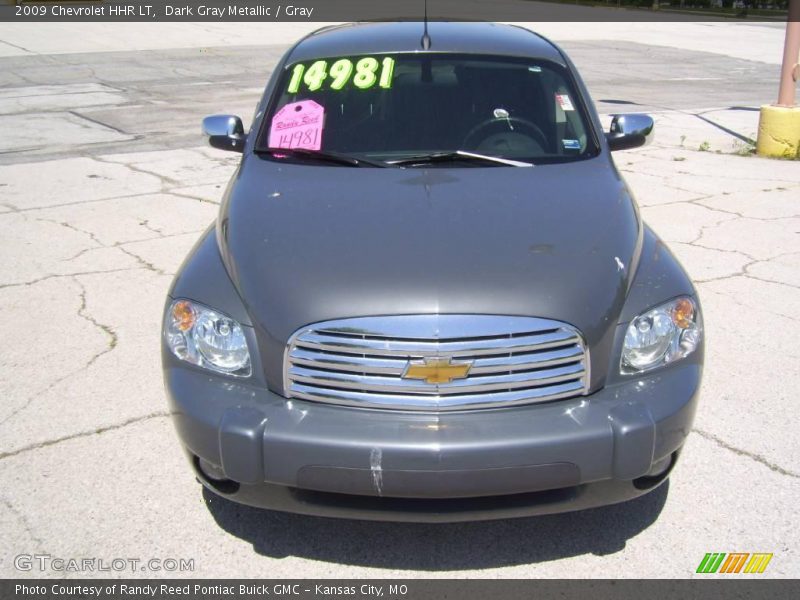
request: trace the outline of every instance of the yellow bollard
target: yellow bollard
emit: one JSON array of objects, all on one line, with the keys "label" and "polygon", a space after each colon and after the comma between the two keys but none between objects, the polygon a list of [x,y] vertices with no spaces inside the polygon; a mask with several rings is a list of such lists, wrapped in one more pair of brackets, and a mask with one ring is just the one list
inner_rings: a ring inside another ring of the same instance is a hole
[{"label": "yellow bollard", "polygon": [[778,100],[777,105],[765,105],[761,107],[756,149],[758,155],[772,157],[800,159],[800,106],[795,105],[795,88],[800,68],[798,64],[800,51],[800,0],[789,0],[788,15]]},{"label": "yellow bollard", "polygon": [[800,159],[800,106],[787,107],[772,105],[765,105],[760,108],[760,113],[756,149],[757,154],[761,156]]}]

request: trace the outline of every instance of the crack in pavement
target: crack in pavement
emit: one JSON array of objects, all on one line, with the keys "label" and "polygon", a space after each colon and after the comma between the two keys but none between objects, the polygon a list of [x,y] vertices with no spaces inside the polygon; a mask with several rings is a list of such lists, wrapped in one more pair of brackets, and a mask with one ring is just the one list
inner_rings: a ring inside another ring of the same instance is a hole
[{"label": "crack in pavement", "polygon": [[82,366],[56,379],[43,389],[28,397],[22,405],[14,410],[0,421],[0,427],[28,408],[35,400],[66,380],[90,368],[95,361],[105,354],[109,353],[117,346],[118,340],[118,336],[110,326],[98,322],[86,312],[87,305],[86,298],[86,288],[73,274],[72,279],[81,290],[79,296],[81,302],[77,311],[77,315],[103,331],[110,339],[106,348],[101,351],[96,353]]},{"label": "crack in pavement", "polygon": [[60,262],[70,262],[75,260],[86,254],[97,250],[109,248],[106,246],[95,246],[93,247],[88,247],[81,250],[72,256],[68,258],[60,259]]},{"label": "crack in pavement", "polygon": [[[193,234],[199,234],[207,230],[207,228],[186,231],[169,234],[162,233],[158,234],[158,230],[149,225],[144,227],[152,232],[157,233],[157,235],[143,238],[130,240],[123,242],[117,242],[111,245],[105,245],[85,248],[71,257],[63,259],[59,262],[69,262],[73,261],[87,253],[105,249],[118,249],[124,252],[123,247],[127,245],[147,242],[162,239],[168,239]],[[148,268],[143,265],[141,268]],[[140,225],[144,225],[141,221]]]},{"label": "crack in pavement", "polygon": [[178,191],[174,188],[165,193],[176,196],[199,201],[200,203],[204,203],[211,204],[216,206],[220,205],[221,201],[215,201],[204,198],[186,193]]},{"label": "crack in pavement", "polygon": [[0,426],[4,425],[17,415],[25,410],[37,399],[51,390],[64,381],[81,372],[87,367],[83,366],[64,375],[56,379],[43,389],[28,397],[24,404],[14,410],[0,421]]},{"label": "crack in pavement", "polygon": [[[5,202],[1,202],[0,206],[4,207],[8,209],[8,212],[15,213],[21,212],[15,205]],[[0,187],[3,187],[7,184],[4,184]]]},{"label": "crack in pavement", "polygon": [[[755,307],[743,303],[739,301],[739,296],[736,296],[717,289],[707,289],[702,293],[712,293],[726,297],[735,304],[744,308],[752,310]],[[758,309],[768,314],[787,319],[793,321],[800,322],[800,318],[791,316],[790,315],[770,310],[759,306]]]},{"label": "crack in pavement", "polygon": [[80,113],[75,110],[68,110],[67,113],[72,115],[79,119],[84,119],[93,123],[112,130],[121,135],[141,138],[143,136],[133,136],[127,132],[117,127],[86,115]]},{"label": "crack in pavement", "polygon": [[692,203],[705,208],[716,212],[720,212],[733,215],[741,219],[746,219],[767,222],[778,222],[787,219],[797,218],[800,217],[800,212],[792,215],[786,215],[779,217],[763,217],[747,216],[737,211],[722,209],[724,208],[713,207],[702,203],[703,200],[713,197],[714,196],[707,196],[707,197],[689,201]]},{"label": "crack in pavement", "polygon": [[168,273],[157,267],[154,264],[147,261],[144,258],[122,246],[115,246],[118,248],[124,253],[130,256],[136,260],[144,269],[154,272],[161,275],[172,275],[172,273]]},{"label": "crack in pavement", "polygon": [[[675,242],[695,246],[699,248],[726,253],[742,255],[751,261],[745,268],[757,263],[764,262],[768,262],[781,257],[799,253],[796,251],[783,252],[766,258],[758,258],[740,249],[735,249],[707,246],[699,243],[703,238],[706,232],[727,223],[731,223],[740,220],[752,220],[751,217],[735,217],[731,219],[727,219],[714,223],[701,226],[697,237],[688,242],[683,242],[676,240],[668,240],[670,243]],[[753,220],[764,220],[762,219],[752,219]]]},{"label": "crack in pavement", "polygon": [[[695,178],[698,177],[713,178],[712,175],[683,170],[676,170],[672,173],[664,174],[652,171],[647,168],[640,168],[630,169],[629,166],[635,166],[635,163],[630,163],[619,169],[620,171],[642,175],[660,179],[669,187],[688,193],[701,194],[701,191],[682,188],[670,184],[668,179],[675,178],[680,175],[684,175]],[[696,153],[719,157],[732,156],[729,154],[720,154],[701,152],[691,148],[670,146],[661,146],[660,149],[665,150],[672,150],[676,149]],[[764,178],[760,176],[754,177],[734,176],[730,174],[726,174],[726,180],[730,181],[753,182],[762,182]],[[791,189],[797,186],[797,181],[770,176],[769,181],[787,185],[787,189]],[[648,159],[667,163],[674,162],[673,160],[649,154],[640,154]]]},{"label": "crack in pavement", "polygon": [[39,53],[28,49],[22,46],[13,43],[6,40],[0,40],[0,43],[4,44],[11,47],[21,50],[32,55],[39,55]]},{"label": "crack in pavement", "polygon": [[[637,198],[637,202],[642,209],[649,209],[686,204],[694,204],[699,202],[702,200],[714,197],[713,195],[704,195],[696,198],[693,198],[681,200],[675,200],[664,202],[649,204],[642,204]],[[709,208],[702,204],[698,204],[696,205],[705,208]],[[665,184],[665,187],[671,187]],[[673,190],[678,188],[669,188]]]},{"label": "crack in pavement", "polygon": [[43,540],[36,534],[27,517],[24,513],[13,505],[6,497],[0,496],[0,504],[4,505],[11,513],[15,515],[22,524],[24,529],[34,542],[38,544],[40,549],[44,548],[45,545]]},{"label": "crack in pavement", "polygon": [[[58,274],[49,274],[36,279],[24,282],[0,284],[0,290],[8,288],[27,287],[52,279],[65,278],[86,275],[104,274],[131,271],[141,270],[143,267],[129,267],[123,268],[105,270],[85,271],[81,272]],[[99,248],[91,248],[93,250]]]},{"label": "crack in pavement", "polygon": [[694,428],[691,430],[705,439],[713,442],[723,448],[732,452],[737,455],[749,458],[756,462],[781,475],[797,479],[800,479],[800,474],[787,470],[759,455],[755,453],[735,447],[715,435],[700,429]]},{"label": "crack in pavement", "polygon": [[669,182],[672,175],[662,175],[641,170],[637,168],[630,169],[626,168],[619,168],[620,172],[636,175],[641,175],[655,178],[661,180],[663,186],[672,190],[694,195],[694,197],[683,200],[677,200],[664,203],[657,203],[649,206],[671,205],[681,203],[693,202],[714,196],[697,190],[692,190],[680,187]]},{"label": "crack in pavement", "polygon": [[719,226],[723,223],[732,221],[731,219],[710,225],[705,225],[701,226],[698,236],[694,239],[688,242],[678,242],[688,245],[703,249],[732,254],[738,254],[752,261],[749,264],[756,262],[768,261],[775,257],[767,259],[759,259],[739,249],[733,250],[735,249],[720,248],[704,245],[700,243],[707,229],[712,229]]},{"label": "crack in pavement", "polygon": [[[742,276],[749,279],[772,284],[791,288],[800,290],[800,286],[780,281],[777,281],[757,276],[752,274],[748,271]],[[749,269],[749,267],[753,266],[752,263],[745,266],[745,269]],[[762,262],[771,262],[769,261],[759,261]]]},{"label": "crack in pavement", "polygon": [[80,296],[81,304],[77,312],[78,315],[105,333],[109,338],[108,344],[106,348],[92,356],[88,362],[84,366],[82,370],[88,369],[92,364],[102,356],[114,350],[118,342],[118,336],[112,327],[108,325],[99,322],[87,312],[87,301],[86,297],[87,293],[86,288],[75,276],[73,279],[80,288]]},{"label": "crack in pavement", "polygon": [[[33,219],[40,222],[45,222],[55,224],[87,236],[99,247],[103,247],[104,245],[95,235],[93,232],[79,228],[65,221],[57,221],[53,219],[39,217]],[[23,215],[24,220],[27,217]]]},{"label": "crack in pavement", "polygon": [[166,272],[123,246],[140,243],[161,239],[166,239],[205,232],[206,228],[194,230],[172,234],[165,234],[143,239],[117,243],[109,246],[97,246],[83,249],[75,255],[59,262],[67,262],[75,260],[84,254],[103,249],[117,249],[135,259],[140,266],[103,270],[83,271],[59,274],[48,274],[32,280],[21,282],[0,284],[0,290],[8,288],[29,287],[48,280],[86,275],[106,274],[142,270],[148,270],[161,275],[173,275],[174,273]]},{"label": "crack in pavement", "polygon": [[741,266],[737,272],[722,276],[703,279],[693,279],[693,283],[709,283],[741,277],[759,281],[793,288],[800,289],[800,286],[766,278],[757,276],[750,273],[749,269],[754,266],[763,263],[767,264],[782,257],[795,255],[800,253],[796,252],[791,252],[783,253],[767,259],[756,259],[738,250],[732,250],[716,249],[705,246],[694,244],[685,244],[713,251],[717,251],[728,254],[738,254],[749,259],[750,261]]},{"label": "crack in pavement", "polygon": [[179,181],[153,171],[150,171],[127,161],[113,161],[103,157],[104,156],[96,156],[92,158],[99,162],[106,164],[121,166],[125,167],[134,172],[150,176],[156,177],[159,181],[161,185],[161,192],[166,194],[171,187],[178,187],[182,184]]},{"label": "crack in pavement", "polygon": [[159,411],[138,417],[134,417],[118,423],[98,428],[94,430],[84,431],[21,447],[15,450],[4,452],[0,452],[0,460],[14,457],[28,452],[53,446],[71,440],[99,435],[112,431],[119,430],[131,425],[159,418],[171,417],[172,413],[165,411]]},{"label": "crack in pavement", "polygon": [[[719,194],[707,194],[707,193],[692,198],[649,204],[641,204],[642,208],[659,208],[663,206],[671,206],[683,204],[691,204],[715,212],[719,212],[736,216],[742,219],[750,219],[758,221],[771,222],[779,221],[790,218],[795,218],[800,217],[800,213],[778,217],[763,217],[749,216],[737,211],[717,207],[709,205],[703,202],[721,195]],[[668,181],[674,176],[660,175],[650,173],[646,173],[637,169],[620,168],[619,170],[625,173],[646,175],[654,178],[661,179],[663,187],[673,190],[693,194],[698,194],[699,192],[680,187]],[[761,190],[761,192],[783,191],[787,191],[792,188],[778,187]],[[693,176],[697,176],[695,174],[687,172],[686,175]],[[722,192],[722,196],[730,194]]]},{"label": "crack in pavement", "polygon": [[[160,194],[165,195],[169,195],[192,199],[211,204],[219,205],[219,202],[213,202],[181,192],[172,191],[173,187],[167,190],[152,191],[133,194],[114,196],[56,204],[32,207],[20,209],[6,203],[4,205],[11,209],[6,213],[0,213],[0,215],[5,214],[22,213],[55,209],[79,205],[84,205],[103,202],[112,202],[120,200],[124,200],[156,195]],[[185,185],[181,185],[176,188],[189,187]],[[208,185],[215,185],[213,183]]]},{"label": "crack in pavement", "polygon": [[152,232],[156,234],[158,238],[163,238],[164,236],[163,230],[155,227],[151,226],[148,218],[143,220],[139,221],[139,225]]},{"label": "crack in pavement", "polygon": [[[742,220],[747,220],[776,223],[788,219],[797,218],[798,215],[790,215],[778,217],[758,217],[748,216],[736,211],[710,206],[703,202],[715,195],[707,195],[695,198],[642,206],[643,212],[665,206],[672,206],[688,204],[713,212],[731,216],[701,226],[696,237],[690,241],[670,240],[670,241],[708,250],[741,255],[750,261],[741,267],[737,273],[720,277],[701,280],[694,280],[698,283],[702,283],[730,278],[730,277],[741,276],[757,280],[798,288],[795,285],[756,276],[748,272],[749,268],[759,263],[768,262],[776,258],[796,253],[792,252],[784,253],[764,259],[760,259],[739,249],[730,249],[708,246],[700,243],[703,239],[707,232],[719,227],[724,224]],[[676,190],[682,190],[666,182],[667,177],[662,177],[665,187]]]}]

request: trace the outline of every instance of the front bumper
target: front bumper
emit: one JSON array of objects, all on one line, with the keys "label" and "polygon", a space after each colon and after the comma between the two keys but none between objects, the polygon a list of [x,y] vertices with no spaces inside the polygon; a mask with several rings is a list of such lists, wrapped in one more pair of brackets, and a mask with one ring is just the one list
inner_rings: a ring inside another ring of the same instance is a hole
[{"label": "front bumper", "polygon": [[644,493],[665,479],[692,425],[702,369],[699,363],[672,365],[649,375],[607,387],[589,396],[520,407],[435,414],[356,409],[287,399],[266,390],[182,366],[168,365],[165,370],[166,385],[177,431],[196,469],[200,458],[221,468],[229,482],[219,484],[198,470],[199,479],[210,489],[235,501],[265,508],[315,515],[398,521],[454,521],[513,517],[575,510],[628,500]]}]

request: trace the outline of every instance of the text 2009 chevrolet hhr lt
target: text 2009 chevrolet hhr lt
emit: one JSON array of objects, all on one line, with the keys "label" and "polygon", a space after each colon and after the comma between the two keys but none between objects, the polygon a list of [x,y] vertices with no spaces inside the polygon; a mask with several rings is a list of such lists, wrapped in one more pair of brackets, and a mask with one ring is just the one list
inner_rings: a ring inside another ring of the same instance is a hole
[{"label": "text 2009 chevrolet hhr lt", "polygon": [[576,68],[557,46],[528,30],[506,25],[436,22],[347,25],[323,29],[302,39],[284,55],[268,84],[247,135],[238,117],[216,115],[203,121],[211,146],[244,153],[224,196],[218,218],[187,257],[170,290],[164,316],[163,359],[167,393],[178,434],[203,485],[236,502],[297,513],[385,520],[450,521],[522,516],[580,509],[632,499],[663,483],[674,465],[693,421],[703,361],[702,321],[696,291],[674,256],[642,221],[631,193],[614,165],[609,151],[642,146],[652,134],[653,121],[645,115],[617,115],[606,134]]}]

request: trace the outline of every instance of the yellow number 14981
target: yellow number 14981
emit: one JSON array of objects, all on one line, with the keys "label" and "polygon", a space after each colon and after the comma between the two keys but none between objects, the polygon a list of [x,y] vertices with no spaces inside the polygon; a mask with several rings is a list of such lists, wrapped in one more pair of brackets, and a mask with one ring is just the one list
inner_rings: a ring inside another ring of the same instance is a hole
[{"label": "yellow number 14981", "polygon": [[319,90],[327,83],[328,88],[335,90],[342,90],[349,82],[358,89],[367,90],[378,84],[380,88],[391,89],[395,60],[389,56],[380,61],[373,57],[364,57],[355,62],[345,58],[334,61],[328,69],[328,61],[322,60],[315,61],[307,69],[305,64],[300,63],[294,66],[291,79],[286,92],[293,94],[298,93],[303,85],[311,92]]}]

